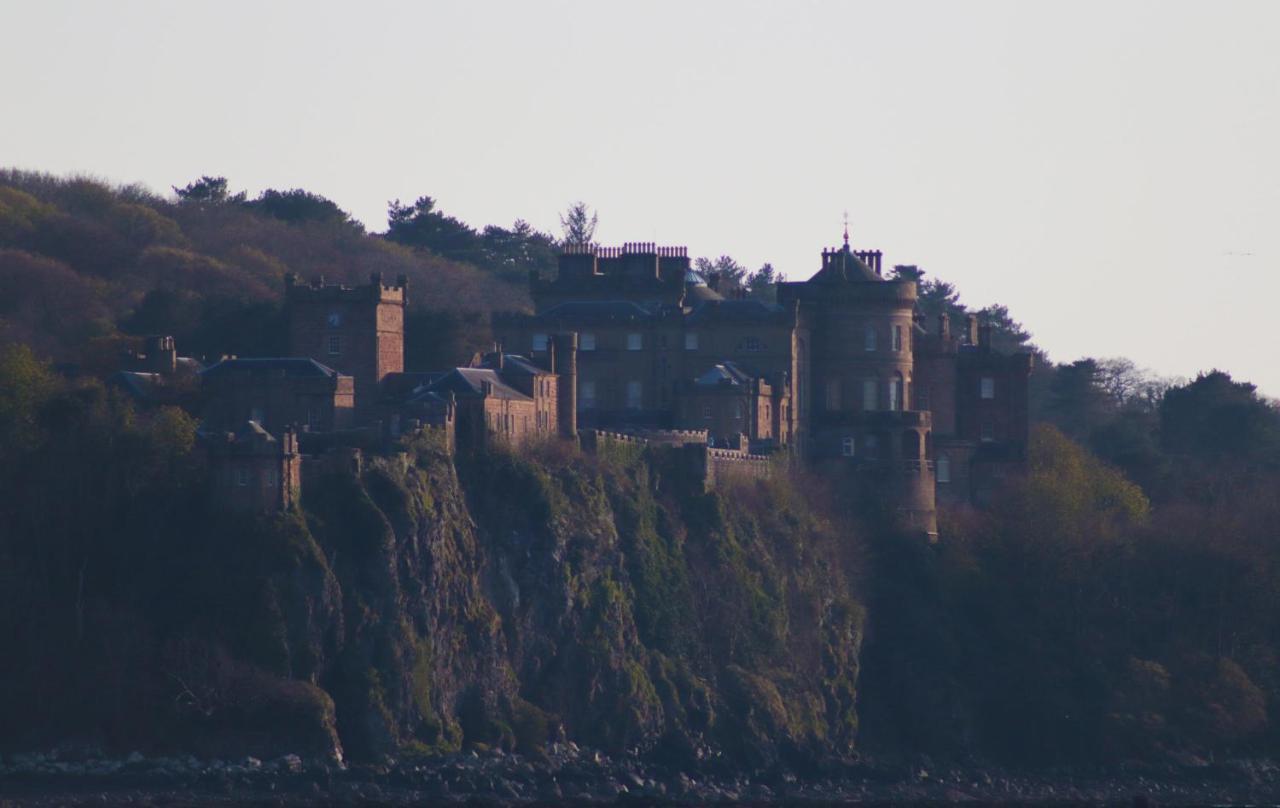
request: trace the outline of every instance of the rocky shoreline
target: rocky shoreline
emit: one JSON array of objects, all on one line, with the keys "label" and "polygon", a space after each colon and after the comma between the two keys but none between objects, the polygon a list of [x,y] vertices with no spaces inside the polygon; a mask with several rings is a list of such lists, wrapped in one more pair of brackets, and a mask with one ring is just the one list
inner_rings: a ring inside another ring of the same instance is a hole
[{"label": "rocky shoreline", "polygon": [[1269,761],[1236,760],[1215,765],[1199,761],[1186,765],[1113,771],[1016,773],[993,768],[936,766],[920,760],[909,766],[862,762],[833,765],[820,775],[801,777],[782,768],[749,776],[733,772],[713,757],[694,767],[672,768],[636,754],[612,757],[571,744],[553,744],[543,760],[502,753],[469,753],[344,768],[287,755],[274,759],[200,760],[190,757],[146,757],[136,752],[124,758],[52,753],[8,756],[0,759],[0,805],[159,805],[252,804],[271,805],[473,803],[488,804],[832,804],[855,802],[1109,803],[1126,805],[1139,797],[1160,805],[1195,804],[1272,803],[1280,799],[1280,767]]}]

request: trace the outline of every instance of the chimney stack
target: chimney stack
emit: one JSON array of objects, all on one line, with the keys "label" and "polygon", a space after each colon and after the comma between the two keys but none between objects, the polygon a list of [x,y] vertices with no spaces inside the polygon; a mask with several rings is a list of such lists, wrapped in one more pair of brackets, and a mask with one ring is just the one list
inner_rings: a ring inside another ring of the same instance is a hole
[{"label": "chimney stack", "polygon": [[557,383],[557,418],[561,435],[567,439],[578,440],[577,411],[577,369],[578,335],[575,331],[551,335],[551,354],[559,364]]},{"label": "chimney stack", "polygon": [[966,340],[968,344],[976,346],[979,338],[978,317],[974,314],[968,314],[966,317]]},{"label": "chimney stack", "polygon": [[946,339],[950,337],[950,317],[945,311],[938,316],[938,333],[941,338]]}]

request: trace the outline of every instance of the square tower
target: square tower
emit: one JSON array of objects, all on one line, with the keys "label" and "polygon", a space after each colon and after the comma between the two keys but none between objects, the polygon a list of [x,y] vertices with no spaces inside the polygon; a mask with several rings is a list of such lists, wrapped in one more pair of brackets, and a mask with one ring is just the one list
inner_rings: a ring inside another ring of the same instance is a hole
[{"label": "square tower", "polygon": [[379,397],[380,382],[389,374],[404,372],[404,311],[407,298],[407,278],[401,275],[394,285],[384,285],[381,273],[371,273],[369,284],[364,286],[325,285],[323,277],[310,284],[300,284],[291,272],[285,277],[290,356],[310,358],[354,379],[355,407],[357,420],[364,420],[373,409]]}]

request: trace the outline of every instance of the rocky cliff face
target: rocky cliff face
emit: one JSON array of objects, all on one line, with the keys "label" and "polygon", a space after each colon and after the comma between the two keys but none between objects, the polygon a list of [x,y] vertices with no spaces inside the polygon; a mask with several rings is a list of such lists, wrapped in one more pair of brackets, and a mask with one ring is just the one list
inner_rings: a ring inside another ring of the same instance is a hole
[{"label": "rocky cliff face", "polygon": [[482,745],[538,754],[546,742],[560,738],[612,750],[647,749],[676,758],[722,754],[736,765],[763,767],[775,761],[837,755],[852,748],[857,726],[854,700],[863,617],[848,578],[847,537],[836,534],[789,484],[746,482],[709,494],[655,457],[640,454],[602,459],[549,449],[527,459],[498,452],[457,462],[425,443],[402,455],[368,458],[360,470],[334,471],[306,487],[302,514],[266,527],[262,541],[281,547],[261,584],[250,636],[235,651],[284,682],[305,682],[313,706],[280,738],[318,754],[331,741],[356,760]]}]

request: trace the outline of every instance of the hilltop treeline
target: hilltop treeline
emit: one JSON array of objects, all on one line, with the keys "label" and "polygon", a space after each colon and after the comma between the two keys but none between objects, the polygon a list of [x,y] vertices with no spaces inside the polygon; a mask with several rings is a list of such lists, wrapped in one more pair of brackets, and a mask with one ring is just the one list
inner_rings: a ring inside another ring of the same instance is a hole
[{"label": "hilltop treeline", "polygon": [[[225,179],[205,177],[179,190],[176,199],[165,199],[137,186],[111,187],[97,181],[10,171],[0,172],[0,339],[28,344],[44,356],[96,370],[108,366],[131,337],[155,333],[173,334],[181,351],[194,355],[277,355],[285,350],[281,303],[285,272],[349,283],[366,283],[370,273],[380,272],[389,280],[405,274],[410,284],[406,354],[412,367],[444,366],[461,360],[489,340],[487,311],[528,308],[526,262],[549,261],[552,239],[519,222],[511,230],[492,226],[479,234],[437,211],[426,197],[410,211],[393,212],[394,225],[388,237],[368,234],[333,202],[303,190],[266,191],[254,199],[227,192]],[[451,250],[450,244],[473,236],[474,248]]]}]

